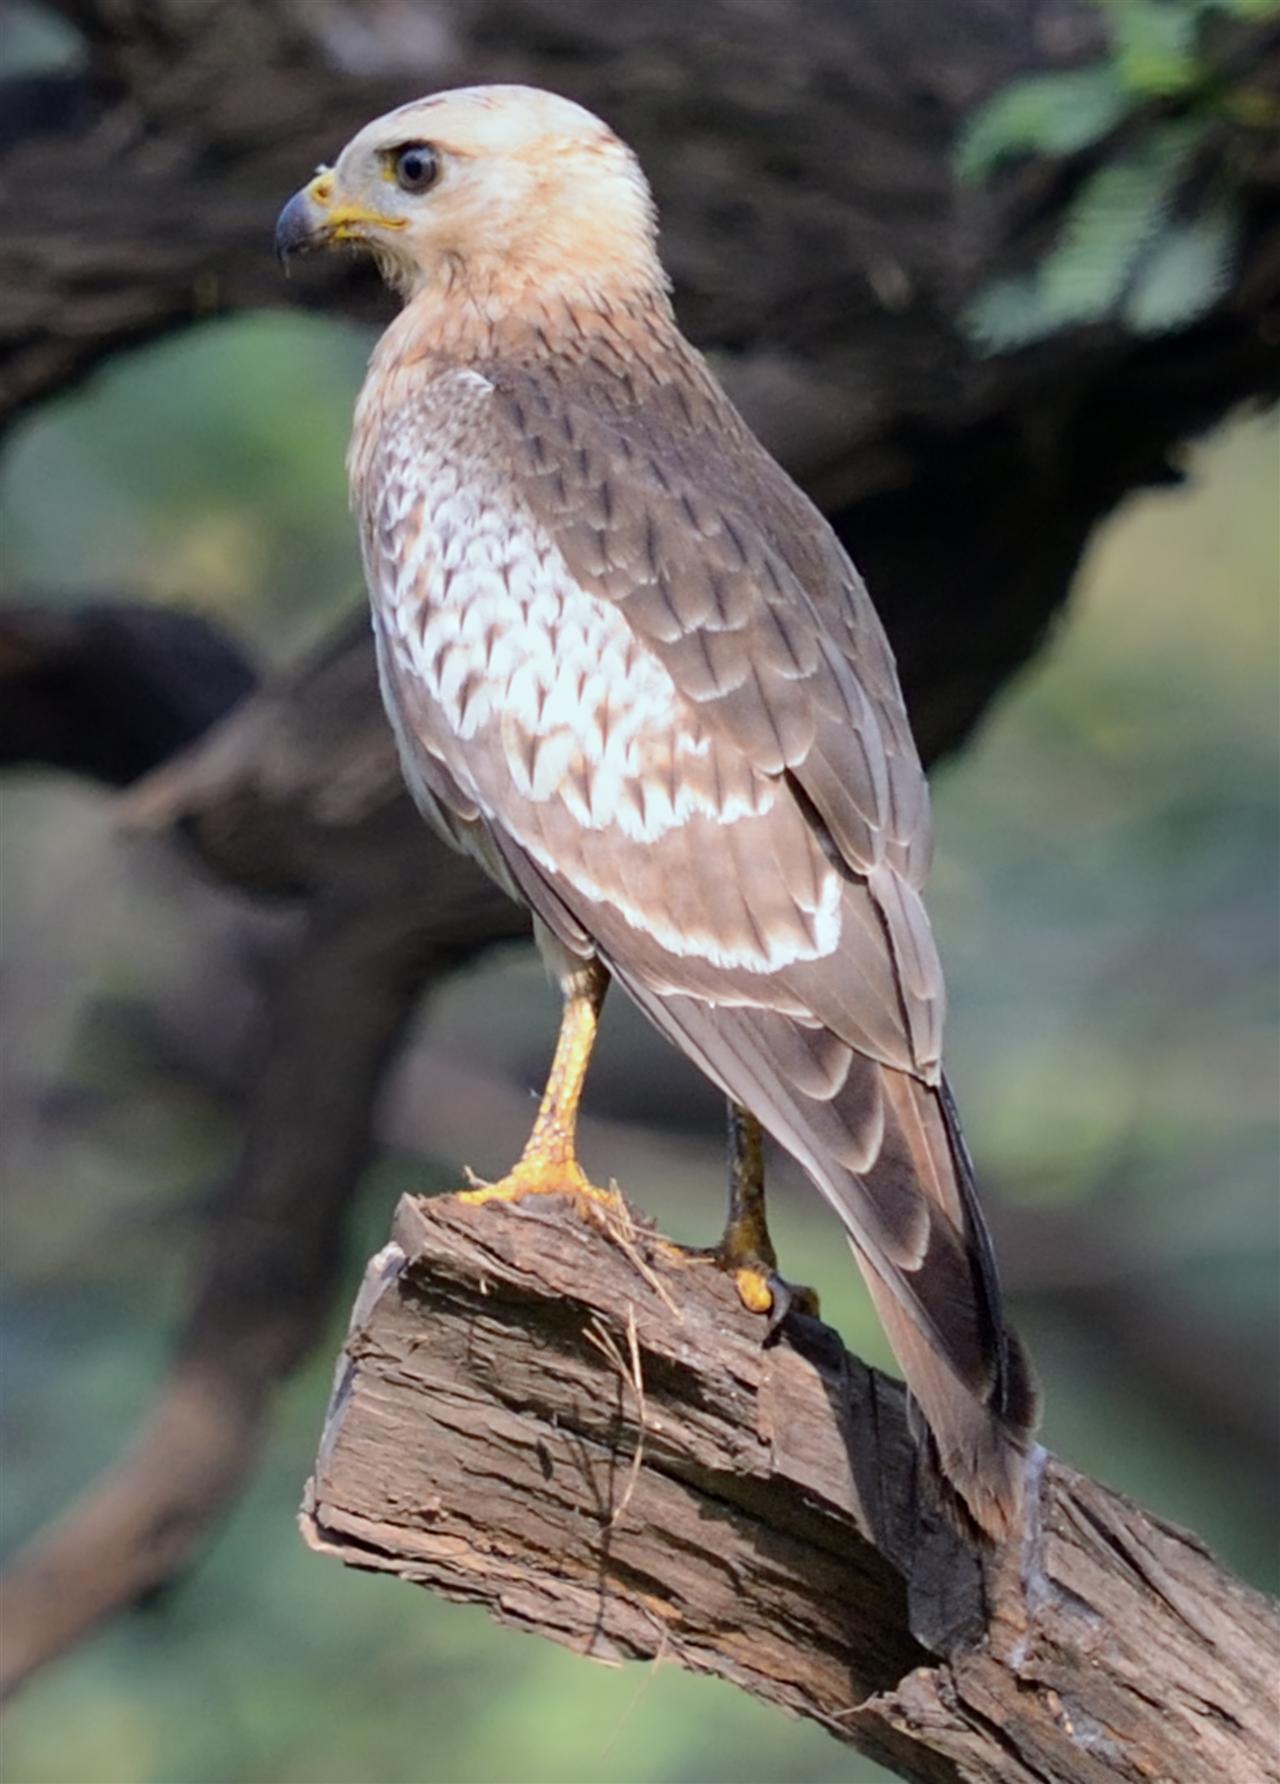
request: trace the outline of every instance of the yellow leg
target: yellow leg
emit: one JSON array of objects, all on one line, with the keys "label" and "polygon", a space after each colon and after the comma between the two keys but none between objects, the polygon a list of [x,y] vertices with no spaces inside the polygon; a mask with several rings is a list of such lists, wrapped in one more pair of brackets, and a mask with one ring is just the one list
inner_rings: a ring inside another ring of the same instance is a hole
[{"label": "yellow leg", "polygon": [[768,1278],[776,1271],[777,1257],[767,1228],[764,1181],[763,1135],[759,1122],[743,1107],[731,1102],[728,1109],[729,1157],[728,1208],[719,1254],[725,1266],[733,1271],[741,1299],[749,1311],[770,1313],[775,1299]]},{"label": "yellow leg", "polygon": [[591,1184],[576,1159],[575,1139],[578,1108],[597,1033],[600,1013],[608,983],[608,973],[595,962],[583,972],[581,983],[566,998],[556,1050],[536,1120],[520,1160],[503,1179],[461,1192],[460,1200],[474,1204],[496,1201],[514,1202],[529,1194],[565,1194],[618,1209],[620,1196]]},{"label": "yellow leg", "polygon": [[790,1310],[817,1315],[819,1302],[813,1289],[784,1282],[777,1272],[777,1257],[767,1226],[765,1196],[763,1134],[758,1120],[740,1105],[729,1103],[729,1191],[726,1223],[720,1244],[708,1255],[733,1276],[740,1298],[748,1311],[770,1315],[769,1334],[775,1333]]}]

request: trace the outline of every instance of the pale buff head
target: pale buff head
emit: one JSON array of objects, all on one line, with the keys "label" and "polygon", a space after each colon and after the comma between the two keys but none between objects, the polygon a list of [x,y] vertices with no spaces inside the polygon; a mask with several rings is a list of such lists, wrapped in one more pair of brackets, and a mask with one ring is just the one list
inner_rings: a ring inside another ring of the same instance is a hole
[{"label": "pale buff head", "polygon": [[575,103],[546,92],[512,85],[448,91],[399,108],[364,127],[343,150],[333,168],[324,168],[286,205],[276,229],[280,255],[337,243],[354,243],[373,252],[387,281],[409,299],[426,290],[453,291],[488,303],[532,289],[569,296],[664,288],[665,280],[656,255],[654,210],[648,188],[635,156],[600,120]]}]

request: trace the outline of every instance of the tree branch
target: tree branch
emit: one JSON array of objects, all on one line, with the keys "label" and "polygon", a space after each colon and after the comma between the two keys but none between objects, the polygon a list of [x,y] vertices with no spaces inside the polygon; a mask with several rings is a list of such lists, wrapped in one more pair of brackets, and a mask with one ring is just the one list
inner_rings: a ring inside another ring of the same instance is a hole
[{"label": "tree branch", "polygon": [[848,1355],[827,1327],[797,1320],[777,1348],[761,1349],[759,1326],[716,1270],[673,1261],[654,1236],[634,1226],[601,1231],[556,1202],[481,1209],[450,1199],[401,1202],[393,1242],[372,1261],[357,1303],[302,1522],[315,1549],[486,1607],[500,1620],[604,1659],[666,1660],[728,1679],[758,1698],[809,1718],[908,1778],[1010,1784],[1096,1784],[1118,1780],[1274,1782],[1278,1776],[1271,1711],[1259,1683],[1280,1654],[1280,1620],[1271,1604],[1220,1569],[1197,1541],[1038,1451],[1029,1465],[1029,1531],[1022,1551],[979,1561],[933,1512],[919,1483],[901,1390]]},{"label": "tree branch", "polygon": [[2,1583],[5,1614],[0,1626],[0,1701],[104,1618],[172,1579],[239,1489],[254,1460],[276,1384],[312,1346],[328,1314],[343,1217],[367,1151],[371,1108],[385,1065],[417,1003],[430,959],[404,959],[369,912],[356,910],[328,922],[315,922],[280,974],[270,1006],[271,1036],[248,1112],[240,1164],[218,1199],[186,1329],[175,1363],[144,1425],[122,1458],[63,1517],[12,1560]]},{"label": "tree branch", "polygon": [[[360,660],[326,651],[244,703],[191,752],[137,787],[124,811],[175,842],[184,837],[222,882],[307,901],[302,937],[276,961],[264,1046],[255,1066],[241,1159],[212,1207],[207,1244],[178,1356],[144,1426],[119,1462],[6,1569],[0,1627],[0,1700],[101,1621],[171,1578],[234,1496],[253,1461],[275,1386],[315,1342],[329,1309],[345,1216],[370,1149],[374,1105],[388,1064],[427,987],[500,936],[524,933],[528,918],[472,867],[435,839],[408,804],[373,690],[360,678]],[[21,743],[51,737],[54,760],[65,760],[62,743],[92,742],[72,711],[73,732],[19,727]],[[76,656],[74,616],[66,616],[61,656]],[[104,674],[95,685],[104,700],[115,684]],[[22,629],[23,647],[39,639]]]},{"label": "tree branch", "polygon": [[193,742],[255,686],[256,672],[234,642],[202,616],[140,603],[100,600],[75,606],[14,603],[0,612],[0,767],[41,763],[112,785],[126,785]]}]

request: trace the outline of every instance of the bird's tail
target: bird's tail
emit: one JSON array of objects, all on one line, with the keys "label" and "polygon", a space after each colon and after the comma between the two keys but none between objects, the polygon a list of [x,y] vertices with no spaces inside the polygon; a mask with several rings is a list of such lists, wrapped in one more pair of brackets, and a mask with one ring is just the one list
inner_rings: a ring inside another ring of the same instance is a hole
[{"label": "bird's tail", "polygon": [[660,996],[629,983],[628,988],[653,1020],[733,1098],[752,1110],[775,1139],[803,1166],[839,1214],[927,1432],[926,1447],[946,1487],[977,1526],[995,1541],[1006,1537],[1019,1511],[1024,1459],[1036,1418],[1036,1395],[1025,1353],[1005,1318],[990,1239],[977,1198],[972,1169],[945,1081],[936,1087],[865,1057],[824,1028],[759,1008],[714,1006],[683,996]]},{"label": "bird's tail", "polygon": [[972,1167],[946,1081],[935,1089],[908,1075],[881,1066],[881,1079],[890,1117],[878,1159],[861,1180],[874,1199],[895,1195],[905,1156],[914,1179],[960,1240],[962,1302],[956,1299],[952,1264],[943,1267],[935,1289],[927,1254],[915,1272],[888,1271],[851,1236],[851,1242],[878,1313],[928,1431],[927,1442],[939,1474],[980,1528],[996,1541],[1007,1536],[1019,1510],[1026,1452],[1037,1419],[1037,1396],[1029,1364],[1017,1334],[1005,1320],[993,1249],[977,1195]]}]

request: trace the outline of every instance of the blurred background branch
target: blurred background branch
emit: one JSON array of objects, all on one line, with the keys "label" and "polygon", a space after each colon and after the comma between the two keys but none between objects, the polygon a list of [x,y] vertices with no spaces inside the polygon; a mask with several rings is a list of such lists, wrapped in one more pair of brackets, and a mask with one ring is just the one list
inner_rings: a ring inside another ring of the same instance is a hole
[{"label": "blurred background branch", "polygon": [[[16,1678],[187,1564],[205,1526],[242,1490],[275,1384],[321,1335],[364,1165],[401,1154],[457,1160],[515,1139],[527,1115],[522,1091],[538,1074],[541,1018],[528,979],[470,980],[425,1040],[410,1031],[426,991],[524,928],[522,916],[428,834],[404,799],[380,708],[340,487],[341,430],[363,347],[315,321],[246,322],[242,362],[218,360],[216,319],[288,302],[369,324],[387,313],[369,271],[355,260],[281,284],[268,245],[278,203],[368,115],[441,84],[504,78],[552,85],[600,110],[635,144],[656,186],[680,313],[759,431],[828,512],[866,574],[896,646],[916,730],[931,761],[960,744],[1046,639],[1099,524],[1133,491],[1178,480],[1186,444],[1234,408],[1280,390],[1280,27],[1269,7],[1168,6],[1197,18],[1180,54],[1154,71],[1120,5],[818,0],[601,7],[586,1],[73,4],[8,9],[46,50],[0,74],[0,214],[9,272],[0,299],[0,420],[10,424],[11,573],[42,589],[0,618],[0,760],[130,787],[123,808],[158,976],[133,999],[87,998],[82,1047],[119,1056],[155,1112],[198,1094],[232,1128],[235,1152],[200,1211],[205,1253],[192,1288],[173,1290],[177,1364],[135,1446],[98,1489],[18,1558],[5,1632]],[[1171,1260],[1144,1205],[1118,1236],[1114,1175],[1204,1205],[1205,1161],[1139,1107],[1125,1117],[1159,1159],[1116,1151],[1040,1183],[1024,1157],[987,1163],[1025,1197],[1002,1223],[1010,1276],[1045,1325],[1066,1321],[1131,1378],[1144,1410],[1175,1406],[1253,1508],[1270,1499],[1275,1429],[1258,1412],[1248,1345],[1223,1321],[1221,1293],[1170,1301]],[[944,855],[937,887],[958,1022],[988,995],[1001,1046],[986,1125],[1056,1134],[1083,1104],[1061,1080],[1035,1102],[1018,1070],[1050,1008],[1063,1026],[1074,989],[1120,1009],[1106,937],[1038,884],[1031,960],[999,926],[972,973],[964,960],[965,866]],[[1083,753],[1132,713],[1164,712],[1136,669],[1081,717],[1042,701],[1024,760],[1060,727],[1077,753],[1069,769],[1018,794],[980,754],[959,823],[984,881],[1017,888],[1007,835],[1091,837]],[[591,1089],[599,1157],[678,1188],[709,1171],[715,1105],[634,1030],[618,1065],[603,1057]],[[23,1077],[63,992],[42,983],[29,1007],[17,928],[2,981],[22,1131],[74,1133],[102,1091]],[[1197,823],[1222,861],[1213,812],[1258,828],[1258,809],[1206,784],[1205,807],[1147,818],[1153,873],[1175,882]],[[102,919],[103,887],[28,901],[64,928],[59,959]],[[1064,139],[1040,81],[1080,77],[1114,93]],[[145,391],[95,450],[77,418],[125,373]],[[162,488],[134,561],[99,566],[147,478]],[[1243,965],[1205,951],[1205,976],[1266,971],[1254,904],[1231,931]],[[159,606],[220,554],[220,619]],[[167,1190],[138,1192],[140,1209],[190,1196],[192,1174],[149,1134],[146,1157]],[[226,547],[250,502],[271,509],[278,540],[270,561]],[[1151,294],[1226,203],[1231,216],[1161,310]],[[90,1197],[85,1243],[128,1259],[131,1227]],[[1230,610],[1215,544],[1205,599],[1244,658],[1258,658]],[[1032,1002],[1000,1014],[994,955],[1019,961]],[[1244,1108],[1259,1060],[1241,1044],[1221,1073]],[[1213,1153],[1211,1202],[1251,1167],[1227,1145]],[[1084,1391],[1058,1442],[1085,1442],[1104,1415]],[[1193,912],[1166,939],[1181,961],[1212,921]],[[1170,567],[1147,542],[1162,635]],[[1052,981],[1049,946],[1075,923],[1080,942]],[[14,1199],[22,1233],[44,1229],[36,1191]],[[290,604],[329,630],[303,653]],[[218,435],[218,406],[270,417]],[[1129,163],[1153,154],[1162,178],[1139,191]],[[1212,1270],[1204,1227],[1177,1242]],[[1197,746],[1194,681],[1177,718]],[[193,517],[183,536],[161,519],[164,500]],[[1124,191],[1102,203],[1098,181],[1118,166]],[[457,1050],[466,1033],[486,1063],[469,1071]],[[104,499],[91,453],[119,475]],[[1169,756],[1181,799],[1200,784]],[[39,835],[19,812],[18,860]],[[9,1173],[40,1184],[49,1160]],[[93,831],[79,804],[64,834]],[[317,390],[338,392],[320,426]],[[216,508],[219,477],[240,507]]]},{"label": "blurred background branch", "polygon": [[[752,423],[831,515],[877,594],[914,695],[913,718],[931,754],[958,741],[1060,608],[1091,528],[1136,486],[1169,478],[1176,448],[1240,401],[1280,389],[1280,245],[1275,158],[1245,125],[1209,133],[1181,182],[1225,181],[1240,206],[1239,238],[1208,310],[1152,337],[1102,309],[1021,354],[975,355],[959,318],[975,292],[1036,256],[1083,178],[1115,148],[1109,137],[1062,154],[1026,155],[985,183],[958,184],[952,151],[965,122],[1018,79],[1074,67],[1106,48],[1104,17],[1086,0],[974,0],[939,10],[927,0],[807,0],[803,8],[708,0],[692,24],[682,0],[652,0],[635,12],[577,0],[483,0],[464,9],[390,0],[302,7],[281,3],[102,5],[76,0],[61,10],[79,34],[74,70],[7,94],[10,138],[0,151],[0,224],[12,263],[0,318],[0,419],[63,389],[121,348],[220,314],[282,303],[281,279],[266,247],[280,198],[366,120],[411,94],[484,76],[553,86],[603,112],[637,149],[655,187],[683,324],[713,354]],[[354,261],[294,281],[300,299],[372,318],[388,313],[370,268]],[[1235,28],[1254,94],[1280,105],[1280,28],[1264,16]]]},{"label": "blurred background branch", "polygon": [[[134,1603],[172,1577],[251,1466],[271,1389],[322,1334],[340,1253],[343,1223],[372,1141],[373,1108],[382,1080],[423,991],[494,941],[525,933],[528,920],[470,863],[451,853],[426,829],[406,797],[372,682],[372,657],[343,643],[247,703],[197,752],[145,781],[131,802],[133,822],[159,827],[176,853],[195,851],[205,870],[256,895],[303,899],[306,917],[271,962],[256,1054],[248,1063],[242,1156],[219,1195],[189,1319],[170,1378],[132,1448],[85,1500],[18,1557],[5,1576],[0,1698],[112,1610]],[[134,740],[126,759],[133,775],[169,753],[168,744],[198,735],[216,702],[219,671],[227,706],[253,681],[235,650],[209,629],[162,611],[102,606],[49,619],[38,609],[10,610],[0,625],[0,684],[11,684],[0,754],[10,762],[39,760],[111,780],[122,777],[121,738]],[[174,631],[184,631],[185,661],[166,648]]]}]

